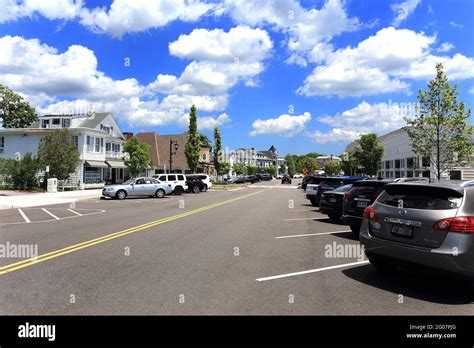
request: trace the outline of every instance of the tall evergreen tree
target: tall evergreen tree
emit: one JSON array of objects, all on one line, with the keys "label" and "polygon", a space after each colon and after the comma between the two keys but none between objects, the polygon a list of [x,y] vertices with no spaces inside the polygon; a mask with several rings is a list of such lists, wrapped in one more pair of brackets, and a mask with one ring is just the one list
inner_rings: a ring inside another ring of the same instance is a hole
[{"label": "tall evergreen tree", "polygon": [[188,166],[193,174],[199,162],[201,146],[200,137],[197,131],[197,111],[195,105],[192,105],[189,119],[188,140],[185,146],[185,153],[187,160]]},{"label": "tall evergreen tree", "polygon": [[440,180],[442,173],[447,171],[454,166],[462,165],[467,161],[472,153],[472,146],[469,139],[473,133],[473,128],[466,123],[471,114],[470,108],[466,113],[464,102],[458,100],[459,91],[456,84],[452,86],[443,70],[443,65],[439,62],[436,66],[436,77],[428,83],[428,90],[420,90],[418,96],[417,115],[414,119],[406,118],[407,125],[411,127],[405,129],[409,136],[413,150],[418,155],[429,158],[438,180]]},{"label": "tall evergreen tree", "polygon": [[222,156],[222,145],[220,129],[216,126],[214,129],[214,142],[213,157],[213,161],[215,169],[218,175],[224,174],[222,172],[222,165],[221,165],[223,161]]}]

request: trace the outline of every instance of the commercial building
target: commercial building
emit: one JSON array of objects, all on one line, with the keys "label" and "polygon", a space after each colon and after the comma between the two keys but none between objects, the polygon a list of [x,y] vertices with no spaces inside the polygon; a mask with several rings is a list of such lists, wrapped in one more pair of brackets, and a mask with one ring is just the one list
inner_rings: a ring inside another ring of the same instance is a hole
[{"label": "commercial building", "polygon": [[[190,174],[191,171],[188,165],[185,153],[185,145],[190,137],[186,134],[160,135],[154,132],[144,132],[134,135],[140,140],[149,146],[152,160],[152,167],[146,171],[143,175],[151,176],[156,174],[169,173],[169,172]],[[198,173],[203,173],[209,175],[214,175],[214,167],[212,159],[212,147],[208,144],[201,144],[200,158],[195,171]],[[172,154],[170,163],[170,150]]]}]

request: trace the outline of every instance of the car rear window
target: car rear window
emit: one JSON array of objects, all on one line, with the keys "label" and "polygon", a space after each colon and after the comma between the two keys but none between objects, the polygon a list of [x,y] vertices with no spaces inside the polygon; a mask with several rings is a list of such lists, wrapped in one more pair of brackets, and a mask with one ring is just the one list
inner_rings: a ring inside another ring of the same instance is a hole
[{"label": "car rear window", "polygon": [[178,175],[178,180],[184,180],[184,176],[182,175]]},{"label": "car rear window", "polygon": [[394,185],[387,185],[384,191],[379,197],[377,201],[382,204],[397,207],[432,210],[440,210],[455,209],[461,206],[463,194],[453,189],[437,187],[406,185],[396,184]]},{"label": "car rear window", "polygon": [[309,182],[309,184],[317,184],[317,185],[321,183],[324,179],[325,178],[312,178]]},{"label": "car rear window", "polygon": [[320,185],[323,186],[335,187],[343,185],[343,180],[339,178],[335,178],[333,179],[326,179],[320,182]]},{"label": "car rear window", "polygon": [[333,190],[332,192],[346,192],[350,190],[352,186],[350,183],[349,185],[347,185],[341,186]]}]

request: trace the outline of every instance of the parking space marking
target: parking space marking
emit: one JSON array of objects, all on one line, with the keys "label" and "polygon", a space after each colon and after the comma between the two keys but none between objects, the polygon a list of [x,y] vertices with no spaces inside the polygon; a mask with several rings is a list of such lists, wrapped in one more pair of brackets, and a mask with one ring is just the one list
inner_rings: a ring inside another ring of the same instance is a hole
[{"label": "parking space marking", "polygon": [[342,268],[366,264],[370,262],[366,260],[362,261],[355,262],[339,265],[332,266],[315,269],[303,271],[299,272],[289,273],[273,276],[261,278],[256,279],[256,281],[262,282],[271,280],[284,278],[313,273]]},{"label": "parking space marking", "polygon": [[262,190],[253,193],[239,196],[199,208],[156,220],[103,236],[76,244],[40,255],[34,258],[31,258],[5,265],[0,267],[0,275],[2,275],[52,259],[71,253],[124,236],[135,233],[169,222],[193,215],[218,207],[250,197],[265,191]]},{"label": "parking space marking", "polygon": [[44,208],[42,208],[42,212],[43,211],[48,214],[52,217],[57,220],[61,219],[60,218],[53,214],[51,212]]},{"label": "parking space marking", "polygon": [[308,220],[315,220],[328,219],[328,217],[326,216],[321,216],[323,217],[319,217],[303,218],[296,218],[288,219],[284,219],[284,221],[291,221]]},{"label": "parking space marking", "polygon": [[81,216],[83,215],[71,209],[66,209],[69,211],[79,216]]},{"label": "parking space marking", "polygon": [[350,230],[344,230],[342,231],[324,232],[318,233],[306,234],[290,235],[274,237],[277,239],[292,238],[300,237],[313,236],[332,234],[344,233],[353,232]]},{"label": "parking space marking", "polygon": [[315,212],[315,210],[313,209],[310,210],[306,209],[288,209],[289,212],[303,212],[301,211],[310,212]]},{"label": "parking space marking", "polygon": [[18,211],[21,215],[25,221],[27,223],[31,223],[30,219],[28,218],[22,210],[23,209],[18,209]]}]

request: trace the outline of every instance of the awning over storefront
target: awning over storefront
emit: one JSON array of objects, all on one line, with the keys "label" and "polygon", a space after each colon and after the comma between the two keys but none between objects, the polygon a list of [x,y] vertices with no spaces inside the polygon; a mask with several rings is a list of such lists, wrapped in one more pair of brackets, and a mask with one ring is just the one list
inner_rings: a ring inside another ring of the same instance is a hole
[{"label": "awning over storefront", "polygon": [[110,160],[106,161],[107,165],[112,168],[126,168],[126,166],[123,161],[115,161]]},{"label": "awning over storefront", "polygon": [[105,162],[101,161],[98,161],[89,160],[85,161],[87,167],[107,167],[107,164]]}]

